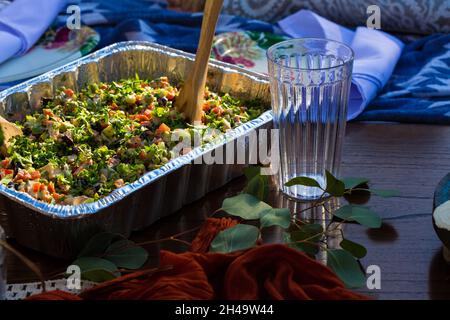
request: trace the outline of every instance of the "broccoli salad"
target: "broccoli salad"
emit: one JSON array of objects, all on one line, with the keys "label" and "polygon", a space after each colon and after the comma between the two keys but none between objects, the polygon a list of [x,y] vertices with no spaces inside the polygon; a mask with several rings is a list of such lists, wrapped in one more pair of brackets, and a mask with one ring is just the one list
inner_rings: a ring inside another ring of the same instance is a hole
[{"label": "broccoli salad", "polygon": [[183,114],[175,110],[174,103],[179,91],[177,87],[170,84],[167,76],[150,81],[137,78],[115,82],[92,84],[79,93],[67,88],[61,88],[52,99],[43,99],[41,110],[27,116],[19,125],[24,134],[11,138],[7,152],[7,157],[2,156],[0,163],[0,172],[1,182],[7,186],[26,193],[39,200],[54,204],[75,205],[95,201],[117,189],[136,180],[145,173],[158,168],[177,156],[173,150],[178,141],[173,142],[171,138],[172,133],[193,137],[195,130],[216,129],[221,133],[259,116],[264,110],[261,103],[255,100],[242,102],[226,94],[221,95],[205,90],[202,122],[201,126],[192,126],[185,119]]}]

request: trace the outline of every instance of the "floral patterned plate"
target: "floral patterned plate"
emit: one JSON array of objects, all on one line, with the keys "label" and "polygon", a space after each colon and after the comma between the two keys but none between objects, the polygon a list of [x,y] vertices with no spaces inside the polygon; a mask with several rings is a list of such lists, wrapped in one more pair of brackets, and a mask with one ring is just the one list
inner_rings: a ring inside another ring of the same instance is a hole
[{"label": "floral patterned plate", "polygon": [[267,67],[266,50],[272,45],[285,40],[289,38],[287,37],[270,33],[245,31],[246,32],[231,32],[218,35],[214,39],[211,57],[217,60],[230,63],[260,73],[267,73]]},{"label": "floral patterned plate", "polygon": [[5,83],[14,82],[30,78],[46,72],[79,58],[93,50],[97,45],[100,39],[98,33],[92,29],[85,26],[78,30],[71,30],[65,27],[61,27],[55,31],[51,29],[43,36],[37,44],[24,55],[20,57],[14,58],[0,65],[0,83]]}]

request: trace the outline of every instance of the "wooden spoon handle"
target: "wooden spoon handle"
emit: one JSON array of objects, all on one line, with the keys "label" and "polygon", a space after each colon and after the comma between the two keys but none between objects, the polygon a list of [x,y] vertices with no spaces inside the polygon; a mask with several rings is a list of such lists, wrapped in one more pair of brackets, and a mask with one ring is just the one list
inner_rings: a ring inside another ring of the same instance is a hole
[{"label": "wooden spoon handle", "polygon": [[209,59],[216,25],[223,2],[223,0],[207,0],[205,6],[199,43],[192,72],[190,74],[187,78],[175,102],[175,106],[178,111],[184,113],[191,123],[195,123],[201,121],[202,117],[202,107],[204,99],[204,91],[206,82]]},{"label": "wooden spoon handle", "polygon": [[199,91],[205,86],[206,80],[208,63],[210,55],[216,26],[223,2],[223,0],[207,0],[205,6],[201,30],[200,39],[196,54],[196,58],[192,75],[191,76],[193,80],[192,82]]}]

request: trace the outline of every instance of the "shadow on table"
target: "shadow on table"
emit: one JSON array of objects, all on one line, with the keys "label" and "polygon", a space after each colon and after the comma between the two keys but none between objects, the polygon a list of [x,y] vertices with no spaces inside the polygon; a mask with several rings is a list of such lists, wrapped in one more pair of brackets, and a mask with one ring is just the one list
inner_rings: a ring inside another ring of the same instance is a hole
[{"label": "shadow on table", "polygon": [[395,241],[398,237],[398,233],[395,228],[391,225],[389,223],[383,222],[380,228],[376,229],[367,229],[367,234],[369,238],[373,241],[378,242],[391,242]]},{"label": "shadow on table", "polygon": [[[442,248],[437,250],[431,262],[429,270],[428,282],[429,294],[430,299],[449,299],[450,295],[450,265],[444,259],[442,253]],[[444,281],[441,279],[445,279]]]}]

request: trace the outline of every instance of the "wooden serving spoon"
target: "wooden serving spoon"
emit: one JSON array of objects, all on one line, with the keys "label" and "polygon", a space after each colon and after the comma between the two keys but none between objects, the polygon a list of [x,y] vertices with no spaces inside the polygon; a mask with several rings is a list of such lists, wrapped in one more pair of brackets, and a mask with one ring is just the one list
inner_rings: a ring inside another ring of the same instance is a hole
[{"label": "wooden serving spoon", "polygon": [[178,96],[175,101],[176,110],[184,113],[189,121],[193,123],[201,121],[202,113],[202,106],[204,99],[204,93],[208,67],[208,63],[211,51],[213,38],[215,33],[215,28],[223,2],[223,0],[207,0],[205,6],[203,19],[202,23],[200,39],[192,72],[189,75],[180,91]]},{"label": "wooden serving spoon", "polygon": [[12,123],[0,116],[0,152],[3,156],[7,156],[7,150],[10,144],[9,141],[12,137],[16,136],[21,135],[23,134],[22,130],[16,125]]}]

